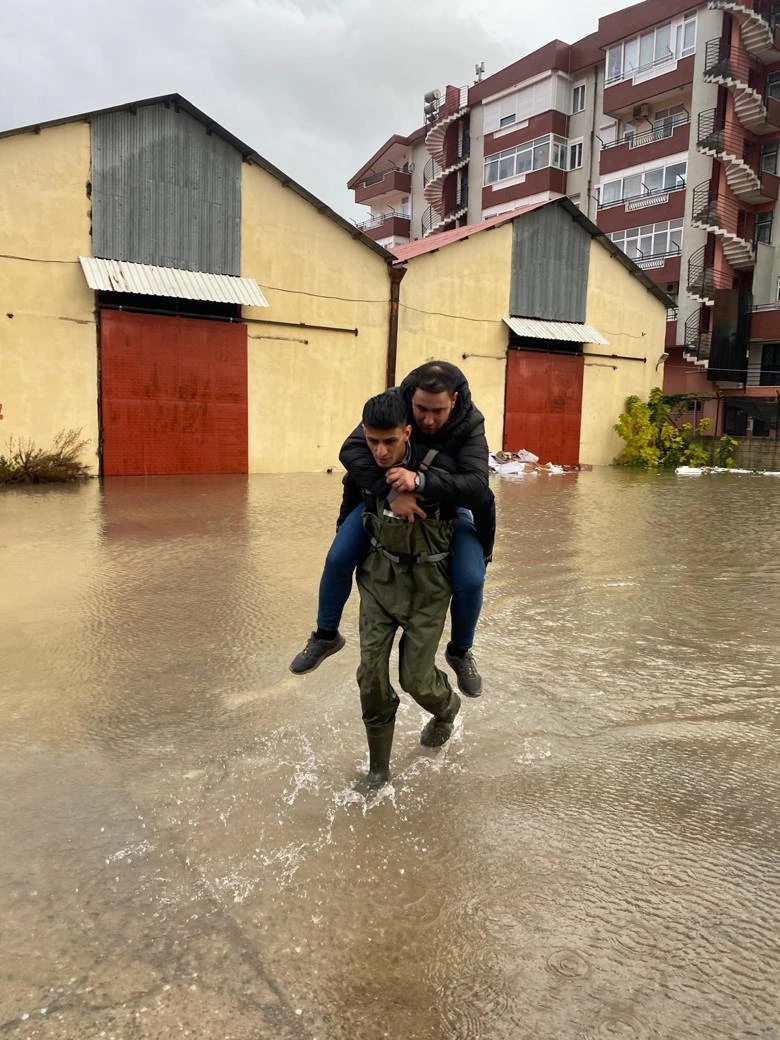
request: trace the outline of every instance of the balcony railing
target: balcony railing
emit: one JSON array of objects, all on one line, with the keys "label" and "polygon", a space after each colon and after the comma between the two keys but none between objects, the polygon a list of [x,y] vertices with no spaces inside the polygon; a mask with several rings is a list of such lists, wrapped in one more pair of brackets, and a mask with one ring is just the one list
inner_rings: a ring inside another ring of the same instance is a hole
[{"label": "balcony railing", "polygon": [[753,81],[755,81],[756,75],[747,56],[731,48],[730,42],[719,37],[706,42],[703,75],[711,78],[736,80],[754,89]]},{"label": "balcony railing", "polygon": [[674,247],[662,252],[645,255],[639,250],[637,250],[637,255],[631,258],[635,264],[643,270],[648,270],[657,269],[663,267],[670,258],[681,256],[681,250],[679,246]]},{"label": "balcony railing", "polygon": [[680,184],[673,187],[650,190],[645,187],[642,192],[612,200],[606,201],[599,200],[598,206],[600,210],[623,204],[631,208],[631,203],[635,204],[634,208],[638,209],[656,202],[667,201],[669,195],[673,192],[685,189],[685,184]]},{"label": "balcony railing", "polygon": [[637,67],[613,73],[607,75],[605,85],[610,86],[626,79],[641,75],[659,66],[671,63],[676,55],[670,50],[667,53],[658,58]]},{"label": "balcony railing", "polygon": [[692,221],[705,229],[715,231],[745,243],[750,250],[755,218],[753,214],[739,207],[735,200],[711,190],[710,181],[705,181],[696,186],[693,193],[692,208]]},{"label": "balcony railing", "polygon": [[441,176],[444,171],[441,165],[433,158],[429,158],[423,170],[423,187],[425,187],[433,180]]},{"label": "balcony railing", "polygon": [[380,226],[386,221],[392,218],[409,221],[411,217],[409,212],[397,212],[391,209],[388,211],[370,218],[365,221],[354,223],[357,229],[365,232],[376,228]]},{"label": "balcony railing", "polygon": [[726,152],[744,160],[749,164],[755,150],[755,144],[748,140],[743,130],[733,123],[725,124],[724,120],[718,116],[716,109],[699,112],[697,131],[697,144],[699,148],[711,150],[720,153]]},{"label": "balcony railing", "polygon": [[686,111],[662,120],[662,125],[655,126],[646,131],[638,132],[634,130],[625,133],[614,142],[602,142],[602,149],[606,150],[627,143],[632,149],[667,139],[671,137],[676,127],[690,123],[690,114]]},{"label": "balcony railing", "polygon": [[689,257],[686,287],[689,294],[695,298],[709,305],[713,304],[715,291],[719,289],[727,289],[732,287],[734,277],[724,269],[715,270],[711,263],[706,245],[701,247]]},{"label": "balcony railing", "polygon": [[411,173],[407,164],[403,167],[394,165],[381,172],[377,172],[368,175],[362,179],[359,186],[367,187],[380,182],[390,173]]}]

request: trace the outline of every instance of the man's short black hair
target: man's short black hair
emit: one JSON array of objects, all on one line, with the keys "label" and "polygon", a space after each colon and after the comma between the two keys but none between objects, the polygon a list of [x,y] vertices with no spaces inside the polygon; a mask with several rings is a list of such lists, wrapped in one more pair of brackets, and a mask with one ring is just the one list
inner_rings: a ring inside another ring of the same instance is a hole
[{"label": "man's short black hair", "polygon": [[362,416],[362,421],[365,426],[377,429],[387,430],[409,425],[409,421],[406,402],[400,393],[388,390],[369,399],[364,406]]},{"label": "man's short black hair", "polygon": [[451,397],[455,394],[461,375],[458,369],[446,362],[432,361],[419,366],[407,378],[413,392],[418,389],[434,394],[445,392]]}]

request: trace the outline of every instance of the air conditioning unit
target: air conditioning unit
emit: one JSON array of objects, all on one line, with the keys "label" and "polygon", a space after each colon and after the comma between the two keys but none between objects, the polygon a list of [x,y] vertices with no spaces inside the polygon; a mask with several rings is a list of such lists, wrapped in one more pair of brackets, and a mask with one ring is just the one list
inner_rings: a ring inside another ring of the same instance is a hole
[{"label": "air conditioning unit", "polygon": [[644,103],[634,107],[632,115],[634,119],[647,118],[651,115],[651,105]]}]

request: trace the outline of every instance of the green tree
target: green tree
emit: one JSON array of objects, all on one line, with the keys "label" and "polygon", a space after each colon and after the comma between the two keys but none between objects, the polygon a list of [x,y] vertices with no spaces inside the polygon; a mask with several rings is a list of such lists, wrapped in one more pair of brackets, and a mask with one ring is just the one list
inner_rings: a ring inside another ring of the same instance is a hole
[{"label": "green tree", "polygon": [[[615,460],[618,465],[646,468],[689,466],[698,467],[707,464],[710,458],[709,449],[701,437],[711,429],[712,419],[703,418],[695,431],[690,423],[678,423],[682,413],[690,408],[690,401],[709,399],[698,395],[680,395],[664,396],[660,388],[653,388],[645,404],[634,394],[626,400],[625,408],[614,428],[625,443],[625,447]],[[733,453],[738,442],[725,436],[720,439],[716,457],[718,466],[730,467],[734,465]]]}]

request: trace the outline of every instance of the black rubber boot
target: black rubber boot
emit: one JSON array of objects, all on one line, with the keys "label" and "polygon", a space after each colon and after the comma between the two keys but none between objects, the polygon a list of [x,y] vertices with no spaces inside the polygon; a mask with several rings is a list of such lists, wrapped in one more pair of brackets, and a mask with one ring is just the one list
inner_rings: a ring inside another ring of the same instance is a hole
[{"label": "black rubber boot", "polygon": [[450,738],[453,728],[453,723],[460,709],[460,698],[454,691],[452,695],[453,700],[449,708],[443,716],[433,716],[421,731],[420,742],[425,747],[439,747],[446,743]]},{"label": "black rubber boot", "polygon": [[390,780],[390,772],[389,765],[395,725],[394,721],[381,727],[372,727],[366,726],[366,732],[369,751],[369,774],[355,785],[357,792],[366,796],[377,791]]}]

